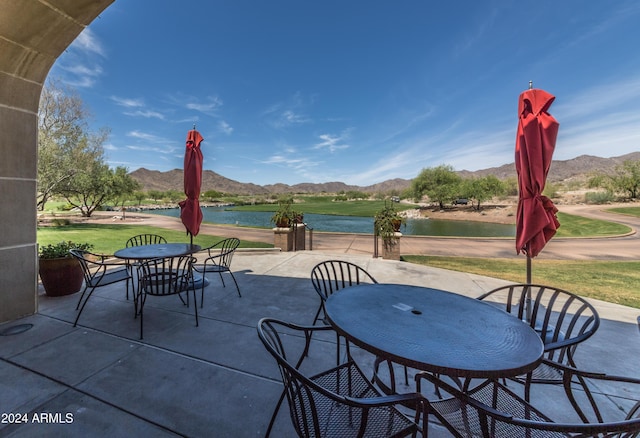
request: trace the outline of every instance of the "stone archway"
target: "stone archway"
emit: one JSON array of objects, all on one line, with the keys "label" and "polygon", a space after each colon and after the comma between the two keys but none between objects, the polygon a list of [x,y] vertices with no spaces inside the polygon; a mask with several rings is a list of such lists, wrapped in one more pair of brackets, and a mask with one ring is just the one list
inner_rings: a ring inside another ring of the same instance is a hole
[{"label": "stone archway", "polygon": [[58,57],[68,46],[113,0],[0,0],[0,157],[0,259],[0,323],[37,312],[37,279],[36,211],[35,204],[37,168],[37,115],[41,89],[50,69]]}]

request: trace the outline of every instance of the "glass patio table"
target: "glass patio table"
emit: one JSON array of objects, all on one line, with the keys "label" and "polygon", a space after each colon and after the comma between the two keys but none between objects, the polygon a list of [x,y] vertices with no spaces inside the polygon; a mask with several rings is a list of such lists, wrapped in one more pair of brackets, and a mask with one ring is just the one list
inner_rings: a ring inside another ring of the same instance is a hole
[{"label": "glass patio table", "polygon": [[416,369],[462,378],[498,378],[516,376],[532,370],[542,361],[543,344],[539,335],[530,327],[511,315],[487,303],[457,294],[436,289],[398,284],[367,284],[346,288],[330,296],[325,304],[327,318],[336,331],[351,342],[381,358]]}]

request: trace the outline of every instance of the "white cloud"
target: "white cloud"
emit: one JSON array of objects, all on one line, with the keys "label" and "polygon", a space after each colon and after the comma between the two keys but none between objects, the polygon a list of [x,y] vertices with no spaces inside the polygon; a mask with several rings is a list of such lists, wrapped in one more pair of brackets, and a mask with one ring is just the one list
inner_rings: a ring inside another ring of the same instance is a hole
[{"label": "white cloud", "polygon": [[337,136],[329,134],[323,134],[318,136],[322,141],[314,145],[313,149],[327,149],[331,153],[341,149],[349,148],[348,144],[343,143],[346,138],[348,137],[348,133],[344,133],[340,136]]},{"label": "white cloud", "polygon": [[216,96],[208,97],[204,103],[196,101],[195,97],[190,99],[195,100],[187,103],[186,103],[185,107],[188,109],[198,111],[203,113],[208,114],[212,113],[219,109],[223,104],[222,100]]},{"label": "white cloud", "polygon": [[128,108],[143,107],[144,105],[144,101],[140,98],[136,99],[132,98],[124,98],[116,96],[111,96],[110,99],[120,106],[123,106]]},{"label": "white cloud", "polygon": [[101,63],[106,56],[105,51],[100,41],[97,37],[89,28],[85,28],[85,30],[75,39],[56,66],[59,69],[63,72],[62,76],[62,80],[69,85],[80,88],[88,88],[92,87],[96,84],[97,80],[103,73]]},{"label": "white cloud", "polygon": [[156,118],[161,120],[165,120],[165,116],[162,114],[158,112],[149,110],[139,110],[131,112],[130,111],[122,113],[129,116],[148,118]]},{"label": "white cloud", "polygon": [[219,130],[228,135],[231,135],[234,129],[225,121],[220,121],[219,120],[218,125]]},{"label": "white cloud", "polygon": [[284,102],[279,102],[272,105],[262,112],[262,116],[266,117],[268,123],[273,127],[279,129],[310,123],[312,122],[312,119],[304,113],[304,110],[313,103],[313,98],[309,98],[307,103],[300,92],[296,92]]},{"label": "white cloud", "polygon": [[145,152],[151,152],[163,154],[171,154],[176,152],[176,148],[168,147],[167,148],[152,146],[127,145],[126,148],[130,150]]},{"label": "white cloud", "polygon": [[153,134],[145,133],[140,131],[134,130],[135,131],[131,131],[126,134],[127,136],[146,141],[154,142],[159,143],[163,142],[167,142],[167,140]]},{"label": "white cloud", "polygon": [[82,52],[86,52],[96,54],[105,57],[105,52],[103,47],[100,41],[90,29],[91,28],[85,28],[78,36],[73,42],[69,48],[78,50]]}]

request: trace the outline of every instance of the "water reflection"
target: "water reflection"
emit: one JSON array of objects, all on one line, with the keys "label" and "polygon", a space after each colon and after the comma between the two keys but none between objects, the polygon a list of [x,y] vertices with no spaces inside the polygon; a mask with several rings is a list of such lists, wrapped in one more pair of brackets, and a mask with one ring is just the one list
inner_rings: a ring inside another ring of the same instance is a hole
[{"label": "water reflection", "polygon": [[[401,230],[402,234],[411,235],[440,236],[482,237],[515,237],[515,225],[510,225],[469,221],[454,221],[427,219],[408,219],[406,225]],[[321,231],[355,233],[373,233],[373,218],[369,217],[339,216],[304,213],[305,222],[316,231]],[[222,207],[202,207],[204,222],[223,224],[234,224],[244,226],[269,228],[274,225],[269,221],[273,213],[269,212],[254,212],[231,210],[226,210]],[[175,217],[179,217],[179,209],[170,209],[149,211],[152,213]]]}]

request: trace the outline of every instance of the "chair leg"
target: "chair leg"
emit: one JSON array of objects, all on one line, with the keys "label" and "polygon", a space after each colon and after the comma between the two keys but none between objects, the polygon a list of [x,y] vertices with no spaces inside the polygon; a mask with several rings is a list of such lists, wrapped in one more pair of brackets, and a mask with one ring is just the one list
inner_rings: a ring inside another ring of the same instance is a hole
[{"label": "chair leg", "polygon": [[239,297],[241,297],[241,295],[238,284],[233,273],[234,272],[228,271],[231,275],[236,287]]},{"label": "chair leg", "polygon": [[[74,322],[73,327],[76,327],[78,321],[80,316],[83,311],[83,310],[91,296],[94,291],[95,291],[96,287],[94,286],[88,294],[81,307],[76,317]],[[83,293],[86,292],[86,287]],[[80,303],[79,301],[78,306]],[[82,300],[82,295],[81,298]]]},{"label": "chair leg", "polygon": [[267,430],[265,434],[265,438],[269,437],[274,424],[281,406],[286,394],[286,389],[282,391],[282,392],[273,413],[268,426]]},{"label": "chair leg", "polygon": [[316,323],[320,318],[319,319],[320,314],[323,309],[323,305],[322,302],[318,309],[314,318],[312,326],[313,325],[317,324]]},{"label": "chair leg", "polygon": [[80,302],[81,303],[84,296],[88,288],[88,284],[87,286],[85,282],[85,286],[83,290],[77,303],[76,310],[78,310],[80,306]]},{"label": "chair leg", "polygon": [[[196,292],[195,288],[196,287],[192,288],[194,302],[194,306],[196,323],[196,327],[198,327],[199,326],[198,317],[197,303],[196,296]],[[187,292],[187,297],[188,295],[188,290]]]},{"label": "chair leg", "polygon": [[202,279],[201,296],[201,308],[203,308],[204,298],[204,291],[206,283],[206,274],[205,276],[206,271],[203,271],[202,275]]},{"label": "chair leg", "polygon": [[146,295],[141,290],[138,297],[138,301],[140,309],[139,309],[138,313],[140,316],[140,340],[144,339],[143,338],[143,310],[144,304],[146,300]]}]

